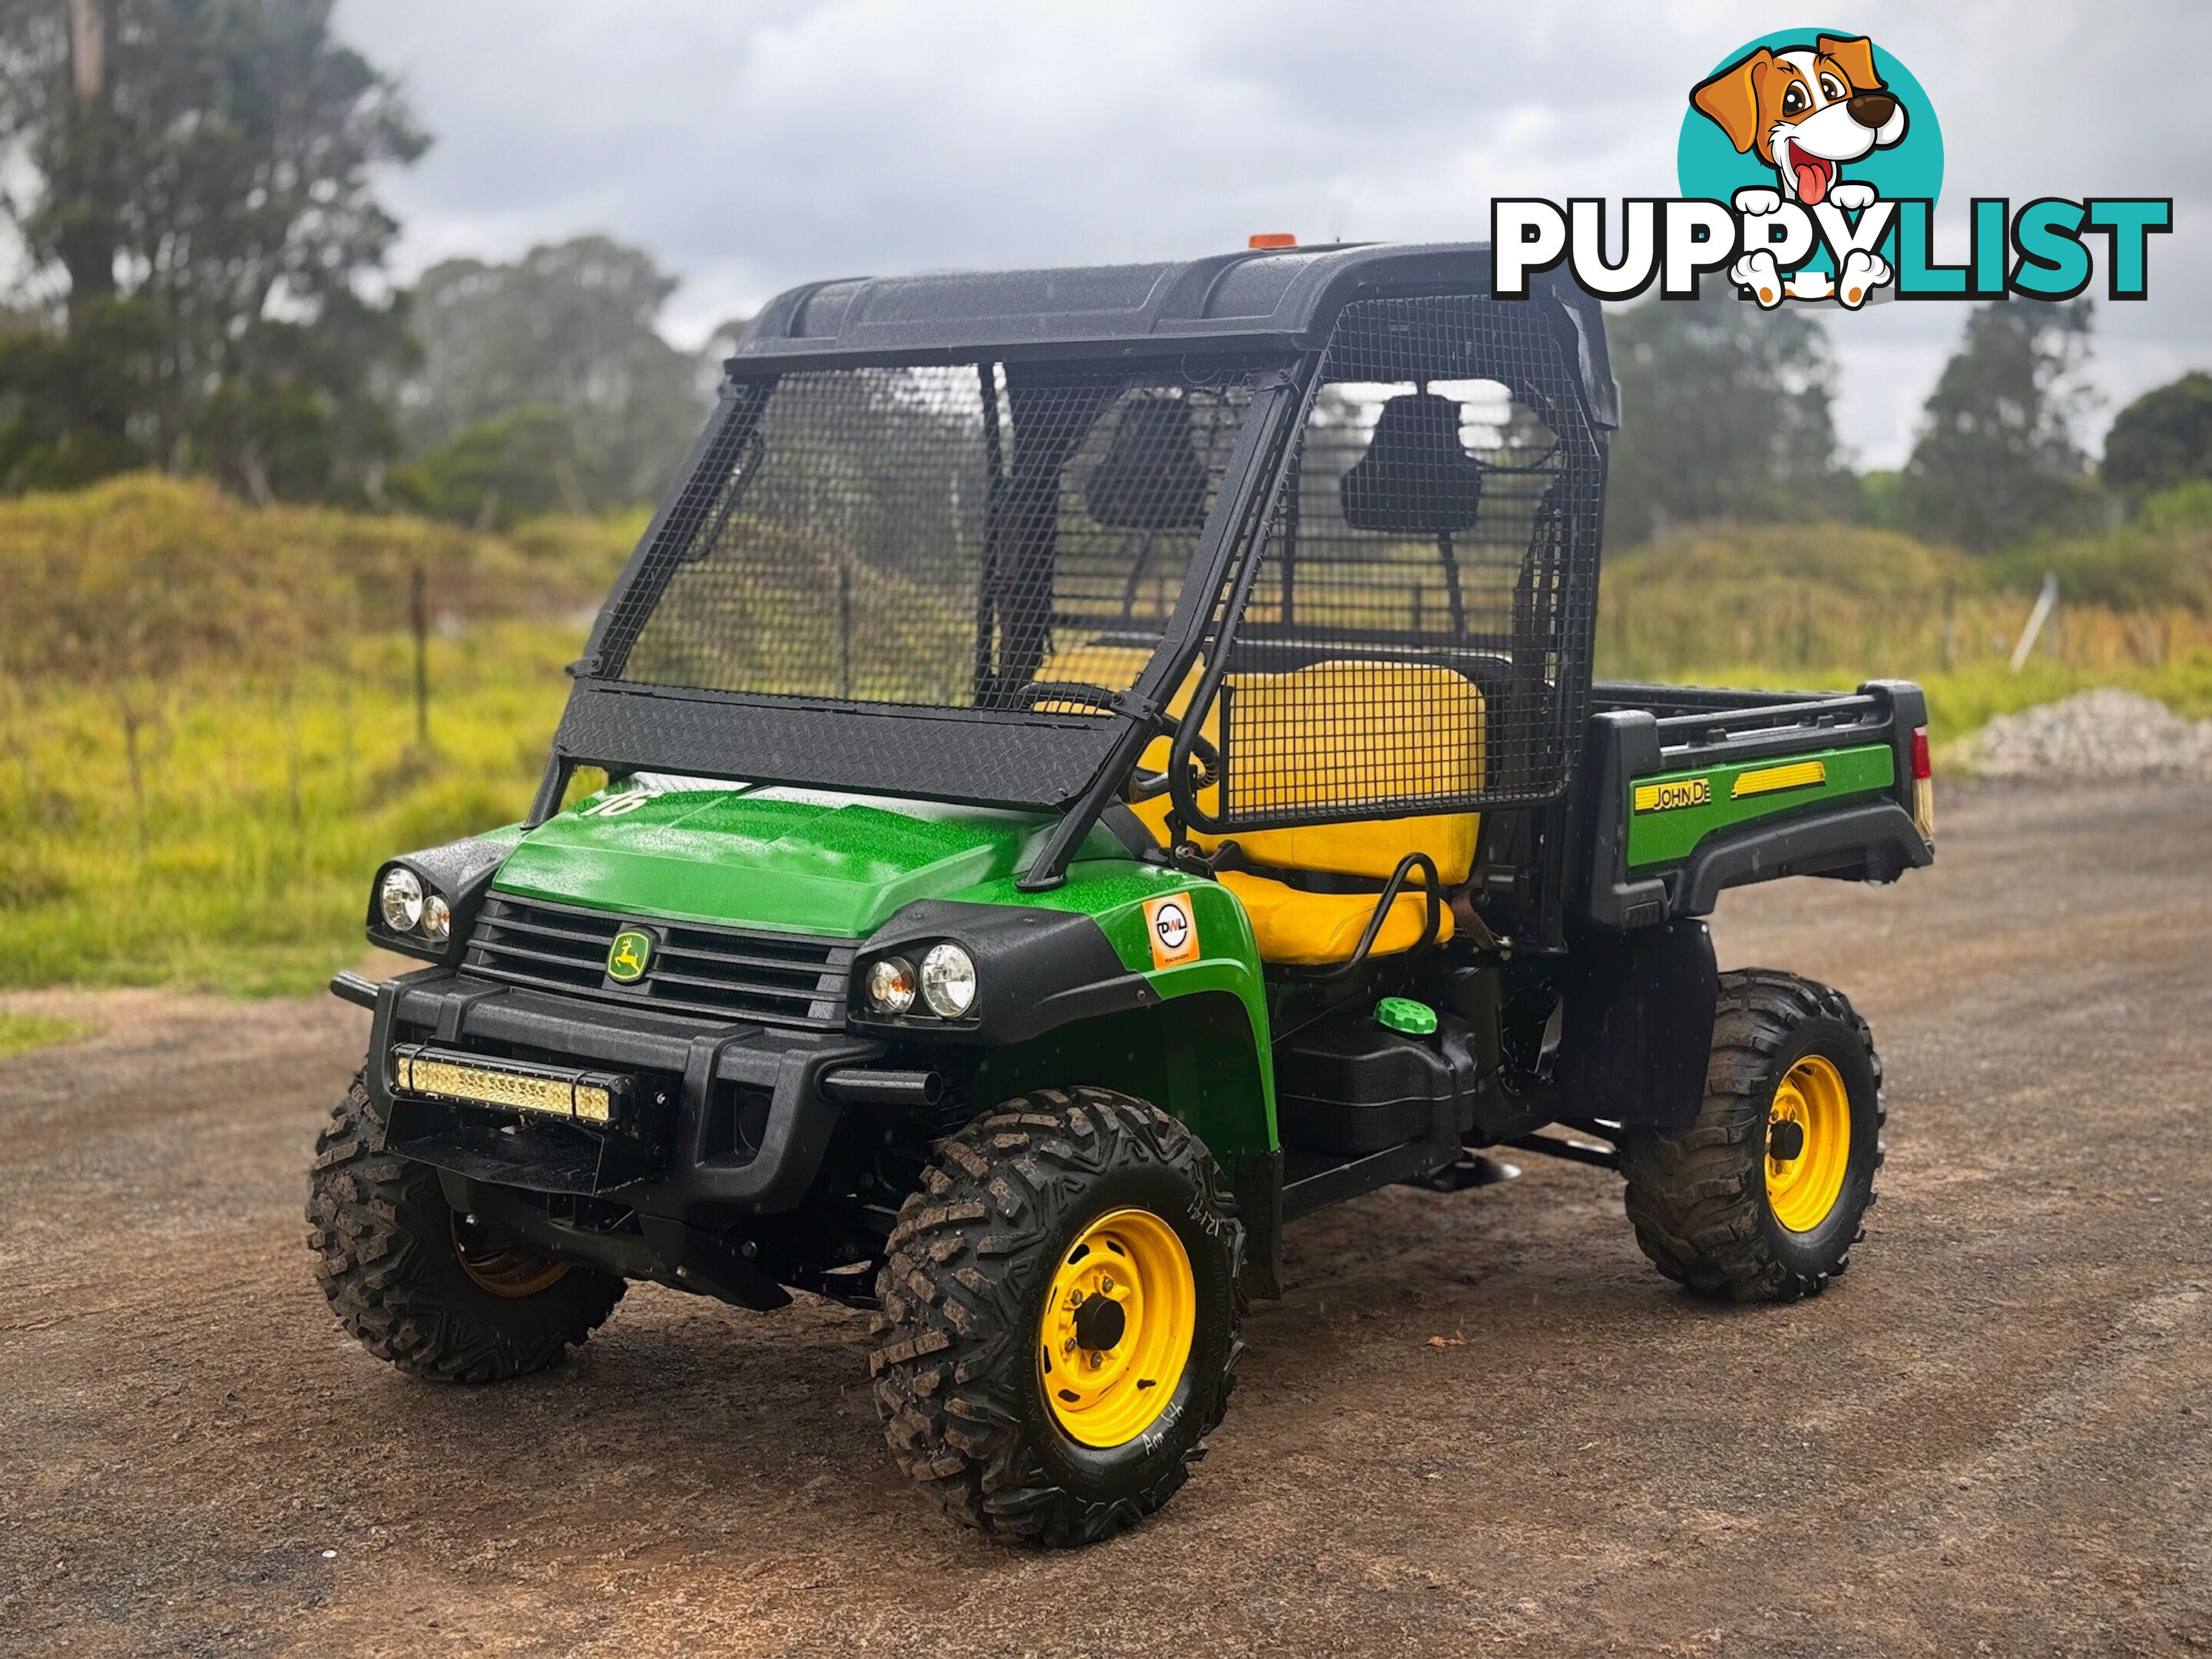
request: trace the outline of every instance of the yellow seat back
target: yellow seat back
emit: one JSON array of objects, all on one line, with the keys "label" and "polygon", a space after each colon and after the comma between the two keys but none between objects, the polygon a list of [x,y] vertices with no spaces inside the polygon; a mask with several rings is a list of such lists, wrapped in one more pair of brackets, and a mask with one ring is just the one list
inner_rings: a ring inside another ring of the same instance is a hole
[{"label": "yellow seat back", "polygon": [[[1132,685],[1154,655],[1152,647],[1103,643],[1091,639],[1068,644],[1057,642],[1035,676],[1039,681],[1086,683],[1116,689]],[[1185,689],[1185,697],[1195,684],[1194,677]]]},{"label": "yellow seat back", "polygon": [[[1438,665],[1336,659],[1279,674],[1231,674],[1226,680],[1235,806],[1240,811],[1334,807],[1380,796],[1414,799],[1474,793],[1486,779],[1485,704],[1479,688],[1464,676]],[[1428,854],[1448,885],[1465,881],[1473,866],[1480,824],[1479,814],[1461,812],[1239,833],[1234,839],[1255,864],[1382,880],[1411,851]],[[1155,835],[1164,840],[1168,800],[1159,797],[1134,809]],[[1148,749],[1143,764],[1154,770],[1167,765],[1168,743],[1160,738]],[[1218,742],[1220,704],[1209,710],[1203,732]],[[1218,787],[1204,792],[1200,805],[1209,811],[1218,811]],[[1210,851],[1222,838],[1194,833],[1192,841]],[[1187,683],[1171,708],[1179,714],[1193,688]]]}]

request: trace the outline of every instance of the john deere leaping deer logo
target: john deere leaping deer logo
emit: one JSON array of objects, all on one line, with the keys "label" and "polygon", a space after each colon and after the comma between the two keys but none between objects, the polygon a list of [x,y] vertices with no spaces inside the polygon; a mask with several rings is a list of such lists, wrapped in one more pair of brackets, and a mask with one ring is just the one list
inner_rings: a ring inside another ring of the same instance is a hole
[{"label": "john deere leaping deer logo", "polygon": [[630,984],[641,978],[650,963],[654,943],[649,934],[636,929],[624,929],[616,935],[610,947],[605,964],[607,977],[619,983]]}]

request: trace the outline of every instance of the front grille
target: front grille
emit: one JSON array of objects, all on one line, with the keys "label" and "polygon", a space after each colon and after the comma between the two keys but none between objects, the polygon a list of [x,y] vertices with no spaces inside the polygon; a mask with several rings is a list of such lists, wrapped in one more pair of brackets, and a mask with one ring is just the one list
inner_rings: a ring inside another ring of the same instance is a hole
[{"label": "front grille", "polygon": [[[664,923],[601,911],[494,894],[483,903],[464,960],[466,971],[504,981],[718,1020],[740,1019],[833,1030],[843,1024],[854,942],[791,934]],[[605,975],[607,956],[617,933],[629,927],[642,927],[657,940],[647,970],[635,984],[617,987]]]}]

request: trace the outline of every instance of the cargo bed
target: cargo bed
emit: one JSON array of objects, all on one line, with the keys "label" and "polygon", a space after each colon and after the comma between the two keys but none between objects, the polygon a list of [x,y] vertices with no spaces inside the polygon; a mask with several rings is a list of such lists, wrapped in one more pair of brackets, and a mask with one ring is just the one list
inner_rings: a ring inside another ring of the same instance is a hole
[{"label": "cargo bed", "polygon": [[1586,923],[1616,931],[1710,914],[1723,889],[1798,873],[1881,883],[1932,861],[1933,822],[1928,781],[1924,695],[1911,682],[1878,681],[1850,693],[1778,692],[1613,683],[1595,684],[1586,746],[1577,908]]}]

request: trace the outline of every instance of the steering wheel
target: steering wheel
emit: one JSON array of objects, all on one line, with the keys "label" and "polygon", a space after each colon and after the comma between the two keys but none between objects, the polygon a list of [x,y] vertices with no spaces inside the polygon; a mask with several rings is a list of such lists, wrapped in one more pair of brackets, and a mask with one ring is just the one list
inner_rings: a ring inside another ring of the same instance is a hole
[{"label": "steering wheel", "polygon": [[[1217,783],[1222,770],[1219,753],[1215,744],[1200,734],[1193,736],[1189,758],[1194,773],[1189,784],[1194,793]],[[1153,799],[1169,791],[1171,775],[1167,771],[1148,772],[1140,768],[1133,770],[1125,794],[1131,803]],[[1175,717],[1162,714],[1158,720],[1163,733],[1173,744],[1180,736],[1181,724]]]},{"label": "steering wheel", "polygon": [[1066,681],[1030,680],[1016,688],[1011,695],[1019,707],[1034,709],[1040,702],[1066,702],[1092,708],[1106,713],[1118,713],[1121,694],[1093,683]]},{"label": "steering wheel", "polygon": [[[1094,683],[1061,681],[1027,681],[1012,694],[1021,707],[1034,708],[1039,702],[1060,702],[1095,708],[1105,712],[1116,712],[1121,695]],[[1200,735],[1192,738],[1193,791],[1208,788],[1218,781],[1222,767],[1217,745]],[[1170,774],[1134,769],[1125,793],[1130,803],[1150,799],[1169,791]],[[1180,721],[1164,712],[1154,718],[1160,732],[1173,743],[1180,737]]]}]

